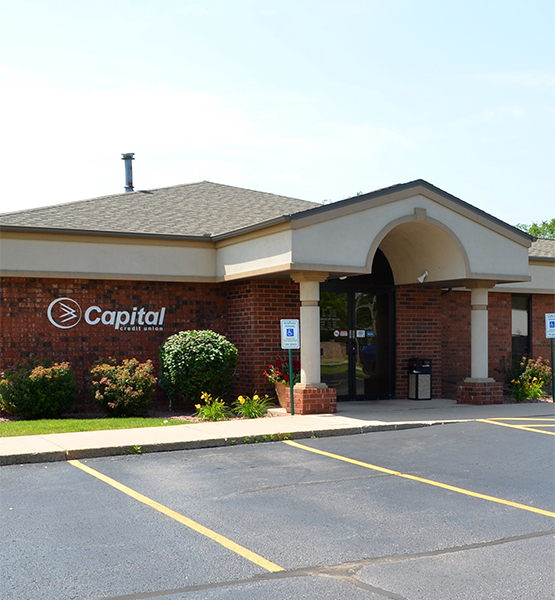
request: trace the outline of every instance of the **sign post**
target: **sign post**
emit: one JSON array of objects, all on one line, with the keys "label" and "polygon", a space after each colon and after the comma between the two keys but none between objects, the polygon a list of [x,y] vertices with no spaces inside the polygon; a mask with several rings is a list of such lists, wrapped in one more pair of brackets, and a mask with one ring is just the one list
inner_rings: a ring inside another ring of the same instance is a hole
[{"label": "sign post", "polygon": [[291,415],[294,415],[294,388],[292,349],[300,349],[299,319],[281,319],[281,347],[288,350],[289,374],[291,409]]},{"label": "sign post", "polygon": [[545,315],[546,323],[546,338],[550,339],[551,351],[551,365],[552,387],[552,398],[555,403],[555,385],[554,352],[554,344],[553,340],[555,337],[555,313],[549,313]]}]

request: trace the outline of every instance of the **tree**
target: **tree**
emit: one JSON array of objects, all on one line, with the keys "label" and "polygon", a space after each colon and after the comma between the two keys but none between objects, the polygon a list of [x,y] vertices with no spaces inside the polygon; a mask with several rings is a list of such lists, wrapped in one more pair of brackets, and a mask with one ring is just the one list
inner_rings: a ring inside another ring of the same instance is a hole
[{"label": "tree", "polygon": [[534,237],[543,238],[555,239],[555,217],[554,219],[542,221],[541,223],[533,223],[529,225],[525,224],[517,224],[516,227],[522,230],[527,232]]}]

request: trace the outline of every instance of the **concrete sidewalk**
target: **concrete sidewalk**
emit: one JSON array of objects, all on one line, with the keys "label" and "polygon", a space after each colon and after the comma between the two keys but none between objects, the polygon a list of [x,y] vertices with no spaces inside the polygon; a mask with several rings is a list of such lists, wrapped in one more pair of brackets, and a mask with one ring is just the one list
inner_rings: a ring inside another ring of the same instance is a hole
[{"label": "concrete sidewalk", "polygon": [[333,415],[287,415],[280,409],[272,410],[273,416],[261,419],[195,423],[160,427],[0,438],[0,465],[58,461],[104,456],[201,448],[284,439],[296,439],[354,434],[420,427],[485,418],[555,417],[555,405],[551,403],[510,404],[481,406],[458,404],[453,400],[439,399],[427,401],[391,400],[364,402],[338,402],[338,412]]}]

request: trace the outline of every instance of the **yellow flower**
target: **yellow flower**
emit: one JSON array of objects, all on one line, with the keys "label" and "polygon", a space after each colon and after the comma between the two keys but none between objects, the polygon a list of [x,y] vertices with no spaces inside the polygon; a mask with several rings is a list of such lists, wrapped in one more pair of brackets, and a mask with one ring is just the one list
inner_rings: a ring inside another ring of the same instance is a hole
[{"label": "yellow flower", "polygon": [[245,399],[243,397],[239,397],[239,401],[242,405],[243,404],[245,403]]},{"label": "yellow flower", "polygon": [[254,400],[256,401],[260,399],[258,395],[255,394],[253,397],[253,401]]},{"label": "yellow flower", "polygon": [[196,404],[195,407],[197,410],[201,408],[201,405],[200,404]]}]

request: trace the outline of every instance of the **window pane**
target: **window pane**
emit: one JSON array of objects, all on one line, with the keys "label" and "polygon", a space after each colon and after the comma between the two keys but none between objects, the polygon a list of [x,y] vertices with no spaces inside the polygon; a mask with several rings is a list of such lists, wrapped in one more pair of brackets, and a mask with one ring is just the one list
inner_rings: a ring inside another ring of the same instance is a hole
[{"label": "window pane", "polygon": [[530,354],[529,317],[529,296],[521,295],[512,295],[512,351],[513,355],[525,355]]}]

